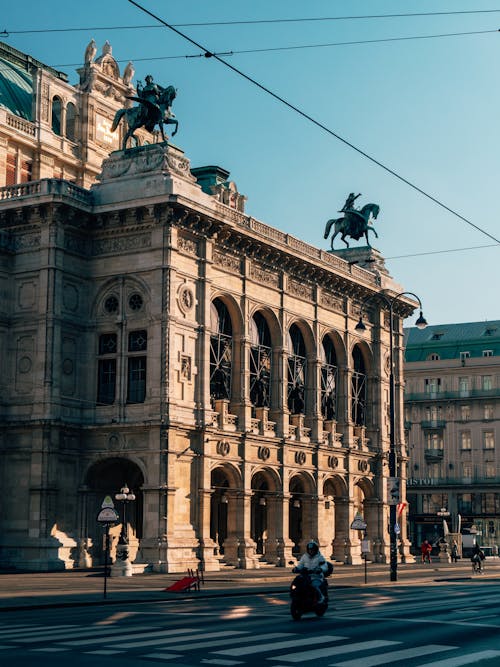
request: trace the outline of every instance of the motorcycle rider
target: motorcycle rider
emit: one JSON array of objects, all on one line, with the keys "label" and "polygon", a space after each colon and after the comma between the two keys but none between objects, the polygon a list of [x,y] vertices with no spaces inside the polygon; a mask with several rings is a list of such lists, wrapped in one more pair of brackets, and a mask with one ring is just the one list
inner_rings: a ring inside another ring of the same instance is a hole
[{"label": "motorcycle rider", "polygon": [[310,574],[311,584],[318,592],[318,604],[323,603],[325,599],[321,587],[324,580],[324,576],[328,570],[328,567],[324,557],[319,550],[319,546],[315,541],[311,540],[306,546],[306,553],[303,554],[293,571],[308,570]]}]

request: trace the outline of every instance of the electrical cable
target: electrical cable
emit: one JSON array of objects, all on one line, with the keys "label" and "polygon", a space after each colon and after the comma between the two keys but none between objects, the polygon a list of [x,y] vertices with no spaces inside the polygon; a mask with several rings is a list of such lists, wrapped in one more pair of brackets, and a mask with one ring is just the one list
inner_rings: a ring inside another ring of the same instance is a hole
[{"label": "electrical cable", "polygon": [[487,245],[472,246],[461,248],[446,249],[434,251],[427,251],[402,255],[394,256],[385,258],[386,260],[390,260],[408,258],[440,254],[445,254],[472,250],[488,248],[498,247],[498,244],[485,244]]},{"label": "electrical cable", "polygon": [[[286,51],[356,45],[383,43],[440,38],[498,33],[500,29],[488,29],[490,30],[460,32],[456,33],[444,33],[428,35],[422,35],[374,39],[315,44],[277,47],[269,47],[240,50],[235,50],[220,52],[211,52],[211,56],[215,55],[220,56],[229,56],[245,54]],[[202,54],[194,54],[121,59],[116,61],[118,63],[127,63],[129,60],[135,63],[177,59],[187,59],[207,57],[206,52]],[[54,64],[50,66],[53,68],[79,67],[82,63],[68,63],[64,64]]]},{"label": "electrical cable", "polygon": [[500,243],[500,240],[495,237],[416,185],[395,171],[350,142],[314,118],[272,91],[268,88],[215,54],[212,53],[203,46],[133,0],[128,0],[128,2],[161,23],[166,27],[204,52],[207,58],[212,58],[222,64],[260,89],[324,131],[354,150],[361,155],[382,169],[424,196],[442,208],[463,221],[467,224],[497,243]]},{"label": "electrical cable", "polygon": [[[387,14],[357,15],[326,17],[302,17],[298,18],[274,19],[237,20],[225,21],[196,22],[172,24],[173,27],[200,27],[246,25],[292,23],[319,22],[354,20],[365,20],[391,18],[405,18],[460,15],[467,15],[500,13],[500,9],[487,9],[485,10],[472,10],[429,12],[422,12]],[[139,26],[126,25],[122,26],[85,27],[77,28],[55,28],[18,30],[10,31],[5,29],[1,32],[0,36],[8,36],[12,34],[30,34],[87,31],[100,31],[148,29],[157,29],[163,27],[156,25],[145,25]]]}]

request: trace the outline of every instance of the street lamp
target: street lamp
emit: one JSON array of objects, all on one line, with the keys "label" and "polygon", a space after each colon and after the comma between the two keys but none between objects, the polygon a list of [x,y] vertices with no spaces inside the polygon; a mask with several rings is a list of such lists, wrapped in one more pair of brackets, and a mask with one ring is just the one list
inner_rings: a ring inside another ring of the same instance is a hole
[{"label": "street lamp", "polygon": [[447,508],[443,507],[438,511],[437,510],[437,515],[442,518],[443,523],[442,528],[443,526],[443,533],[444,537],[446,537],[447,531],[447,524],[445,529],[446,519],[450,517],[450,512]]},{"label": "street lamp", "polygon": [[120,490],[120,492],[115,494],[115,499],[122,502],[122,510],[123,520],[121,532],[120,537],[120,544],[128,544],[128,536],[127,513],[126,508],[128,502],[134,501],[136,498],[135,494],[129,489],[126,483]]},{"label": "street lamp", "polygon": [[[394,367],[394,331],[393,327],[394,305],[398,298],[402,296],[412,296],[417,300],[420,310],[419,316],[415,324],[419,329],[423,329],[427,326],[427,322],[424,317],[422,311],[422,304],[420,298],[415,294],[411,292],[402,292],[390,297],[383,292],[379,292],[364,299],[361,305],[360,317],[355,329],[358,331],[365,331],[366,327],[363,321],[363,310],[365,305],[370,301],[375,299],[382,300],[386,305],[389,311],[389,326],[390,372],[389,381],[390,389],[389,396],[390,418],[390,428],[389,437],[390,441],[389,458],[389,477],[394,478],[398,477],[397,468],[397,456],[395,438],[395,390]],[[396,529],[397,515],[396,511],[397,507],[397,499],[392,499],[390,506],[390,581],[397,581],[397,536]]]}]

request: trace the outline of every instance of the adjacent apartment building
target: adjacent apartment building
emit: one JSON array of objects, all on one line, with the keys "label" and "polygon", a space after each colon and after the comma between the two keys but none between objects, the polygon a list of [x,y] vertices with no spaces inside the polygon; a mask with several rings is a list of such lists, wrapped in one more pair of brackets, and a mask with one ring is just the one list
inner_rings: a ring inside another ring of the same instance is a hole
[{"label": "adjacent apartment building", "polygon": [[475,534],[481,544],[492,547],[500,542],[500,320],[430,326],[423,331],[413,327],[406,330],[405,375],[405,422],[410,461],[408,474],[409,530],[411,542],[417,547],[425,537],[435,542],[443,534],[443,519],[451,531]]}]

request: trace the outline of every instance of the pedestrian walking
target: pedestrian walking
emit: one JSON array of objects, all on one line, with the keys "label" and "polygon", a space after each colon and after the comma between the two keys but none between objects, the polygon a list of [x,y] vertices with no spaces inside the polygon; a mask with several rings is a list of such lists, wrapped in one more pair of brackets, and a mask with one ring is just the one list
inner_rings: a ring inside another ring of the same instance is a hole
[{"label": "pedestrian walking", "polygon": [[451,547],[451,561],[457,563],[458,561],[459,555],[457,542],[454,540]]}]

